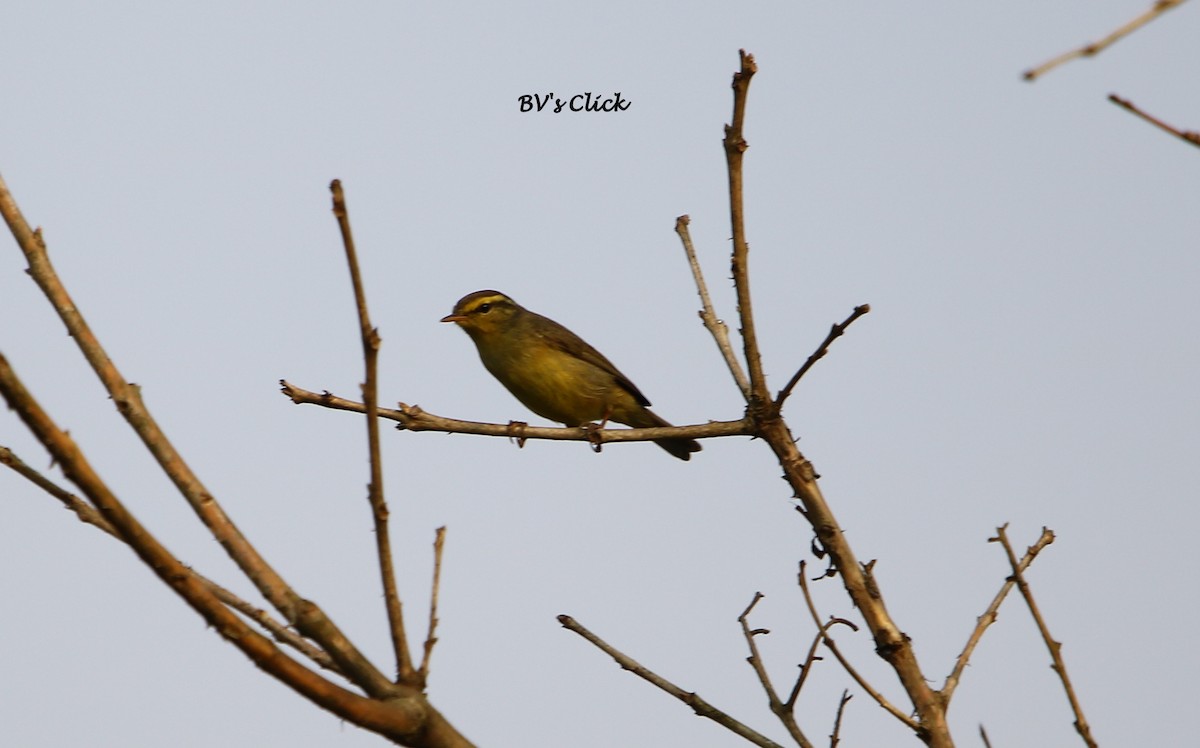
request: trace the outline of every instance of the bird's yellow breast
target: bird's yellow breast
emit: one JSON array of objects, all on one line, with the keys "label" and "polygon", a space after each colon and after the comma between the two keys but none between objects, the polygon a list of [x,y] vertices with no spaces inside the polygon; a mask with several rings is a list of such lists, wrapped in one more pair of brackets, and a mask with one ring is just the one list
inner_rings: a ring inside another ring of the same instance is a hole
[{"label": "bird's yellow breast", "polygon": [[515,346],[480,346],[480,354],[485,367],[521,402],[532,411],[548,419],[573,426],[602,419],[624,405],[623,400],[632,400],[631,396],[617,384],[610,374],[568,353],[545,344]]}]

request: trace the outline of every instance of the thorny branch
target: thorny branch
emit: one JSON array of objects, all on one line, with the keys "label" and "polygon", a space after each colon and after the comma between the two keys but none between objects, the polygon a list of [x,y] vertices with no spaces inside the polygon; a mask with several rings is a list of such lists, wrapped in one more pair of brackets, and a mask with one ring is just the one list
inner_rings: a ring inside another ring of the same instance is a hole
[{"label": "thorny branch", "polygon": [[[13,371],[6,358],[0,355],[0,394],[62,468],[65,475],[83,492],[87,499],[160,580],[180,596],[220,634],[260,668],[333,714],[407,745],[433,746],[468,746],[464,741],[452,741],[457,734],[420,695],[392,692],[387,700],[365,697],[330,682],[279,651],[275,643],[253,629],[182,564],[129,512],[91,466],[75,442],[50,418]],[[410,742],[409,737],[419,733],[420,742]]]},{"label": "thorny branch", "polygon": [[1002,545],[1011,568],[1018,588],[1025,600],[1052,658],[1052,668],[1058,674],[1076,718],[1075,727],[1088,748],[1096,748],[1097,744],[1091,736],[1090,727],[1084,715],[1067,672],[1061,653],[1062,643],[1053,639],[1046,623],[1037,605],[1007,536],[1007,524],[997,528],[997,535],[993,540]]},{"label": "thorny branch", "polygon": [[[409,684],[394,684],[375,667],[314,603],[299,596],[263,558],[240,532],[163,433],[143,403],[139,388],[124,378],[99,343],[52,266],[40,230],[31,230],[4,182],[0,178],[0,211],[29,264],[28,272],[45,295],[124,418],[211,533],[250,580],[299,635],[315,643],[331,661],[330,669],[337,671],[364,693],[357,693],[327,679],[283,653],[274,641],[255,630],[241,615],[257,622],[279,639],[284,629],[252,606],[221,594],[220,589],[183,565],[129,511],[96,473],[77,444],[55,423],[18,378],[6,359],[0,355],[0,393],[83,496],[96,515],[83,512],[98,526],[110,528],[115,536],[127,543],[160,580],[180,596],[220,634],[262,670],[336,716],[401,744],[421,748],[468,748],[471,744],[430,704],[421,690]],[[285,635],[281,640],[295,646]]]},{"label": "thorny branch", "polygon": [[[1015,579],[1011,577],[1004,583],[983,614],[977,619],[977,623],[962,651],[956,660],[953,670],[947,677],[940,692],[948,707],[966,666],[975,649],[987,628],[997,621],[998,610],[1015,583]],[[1019,563],[1019,568],[1022,572],[1031,565],[1040,552],[1055,540],[1054,532],[1044,528],[1037,542],[1029,547]]]},{"label": "thorny branch", "polygon": [[755,672],[767,696],[769,708],[781,722],[798,745],[804,748],[813,748],[813,745],[804,734],[797,723],[794,712],[794,701],[785,702],[781,701],[770,680],[756,643],[756,636],[770,633],[765,629],[750,629],[748,618],[753,609],[764,596],[760,592],[756,592],[752,600],[739,617],[738,620],[751,653],[748,661]]},{"label": "thorny branch", "polygon": [[750,388],[748,402],[752,407],[767,389],[758,342],[752,305],[748,262],[749,246],[746,236],[744,214],[743,165],[744,155],[749,146],[744,136],[745,113],[750,82],[758,69],[753,56],[739,49],[740,68],[733,77],[734,100],[732,122],[725,127],[724,147],[726,154],[730,203],[730,215],[733,245],[731,269],[737,295],[738,311],[745,360],[749,371]]},{"label": "thorny branch", "polygon": [[820,345],[793,376],[775,398],[774,407],[778,410],[800,380],[812,367],[815,363],[826,355],[832,343],[839,337],[844,334],[847,328],[860,317],[870,312],[870,307],[867,303],[854,308],[850,316],[841,323],[833,325],[829,333]]},{"label": "thorny branch", "polygon": [[817,650],[824,640],[824,633],[828,628],[839,624],[848,625],[854,628],[853,624],[843,619],[832,619],[818,629],[814,636],[804,660],[800,667],[797,677],[786,703],[794,709],[800,693],[815,664],[823,659],[817,655]]},{"label": "thorny branch", "polygon": [[390,513],[384,496],[378,413],[377,382],[377,365],[380,337],[371,323],[343,190],[340,180],[333,180],[330,187],[332,193],[333,209],[341,234],[354,293],[364,357],[365,378],[362,387],[367,428],[370,469],[368,496],[375,528],[377,554],[395,660],[397,682],[411,683],[423,688],[423,683],[416,678],[406,637],[401,603],[396,586],[393,556],[390,544],[389,519]]},{"label": "thorny branch", "polygon": [[[750,423],[746,418],[735,421],[711,421],[707,424],[637,429],[601,429],[591,432],[581,428],[561,427],[538,427],[516,422],[505,424],[492,424],[448,418],[428,413],[418,406],[401,403],[397,409],[379,408],[377,417],[398,422],[397,428],[416,432],[425,431],[493,436],[506,438],[579,441],[606,443],[647,441],[675,436],[694,438],[741,435],[753,435]],[[305,390],[281,379],[281,392],[296,404],[314,404],[333,409],[364,413],[366,407],[361,403],[334,395],[328,391],[320,393]]]},{"label": "thorny branch", "polygon": [[836,618],[831,618],[829,623],[822,623],[809,589],[806,574],[806,562],[801,561],[799,565],[798,581],[811,616],[818,629],[823,642],[855,682],[882,707],[914,731],[919,730],[919,724],[894,705],[876,689],[853,667],[842,653],[836,642],[828,633],[831,623],[841,623],[856,631],[858,627],[848,620]]},{"label": "thorny branch", "polygon": [[815,468],[796,446],[796,440],[772,400],[761,364],[761,353],[754,325],[743,202],[743,162],[747,144],[743,133],[750,80],[757,70],[753,56],[741,51],[741,67],[733,78],[734,104],[732,122],[726,126],[724,144],[728,174],[733,251],[731,265],[751,390],[747,412],[756,428],[754,433],[770,446],[819,541],[871,633],[877,651],[893,669],[912,702],[915,720],[882,698],[876,690],[868,688],[869,693],[912,729],[932,748],[949,748],[953,743],[945,717],[944,705],[923,675],[911,643],[888,612],[882,594],[856,557],[819,487]]},{"label": "thorny branch", "polygon": [[302,599],[244,536],[160,428],[142,400],[139,387],[123,376],[102,346],[51,264],[40,230],[34,231],[29,226],[4,182],[0,178],[0,210],[29,265],[28,271],[59,316],[76,344],[127,422],[200,519],[260,593],[298,632],[314,641],[337,662],[339,670],[371,696],[383,696],[392,692],[392,685],[314,603]]}]

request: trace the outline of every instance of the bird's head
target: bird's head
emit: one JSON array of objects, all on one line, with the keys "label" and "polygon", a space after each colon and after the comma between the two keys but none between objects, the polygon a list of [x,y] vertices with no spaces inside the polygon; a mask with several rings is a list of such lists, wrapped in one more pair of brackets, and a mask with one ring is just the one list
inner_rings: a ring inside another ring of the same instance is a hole
[{"label": "bird's head", "polygon": [[456,303],[451,314],[442,318],[440,322],[452,322],[458,325],[475,340],[501,334],[509,330],[525,310],[503,293],[492,290],[482,290],[466,295]]}]

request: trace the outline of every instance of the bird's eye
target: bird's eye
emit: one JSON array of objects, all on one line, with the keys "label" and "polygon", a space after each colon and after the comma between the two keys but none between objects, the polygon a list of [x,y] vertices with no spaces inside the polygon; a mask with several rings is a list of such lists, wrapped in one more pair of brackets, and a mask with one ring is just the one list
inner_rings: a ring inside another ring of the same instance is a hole
[{"label": "bird's eye", "polygon": [[493,305],[489,303],[484,303],[479,306],[477,310],[480,313],[486,313],[490,311]]}]

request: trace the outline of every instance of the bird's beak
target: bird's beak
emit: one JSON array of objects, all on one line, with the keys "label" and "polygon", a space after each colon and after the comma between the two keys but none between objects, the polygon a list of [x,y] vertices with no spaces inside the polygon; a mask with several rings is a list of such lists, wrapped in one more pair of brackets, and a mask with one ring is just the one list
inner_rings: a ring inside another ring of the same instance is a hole
[{"label": "bird's beak", "polygon": [[445,323],[450,322],[454,322],[456,323],[465,321],[466,317],[462,315],[451,314],[442,318],[439,322]]}]

